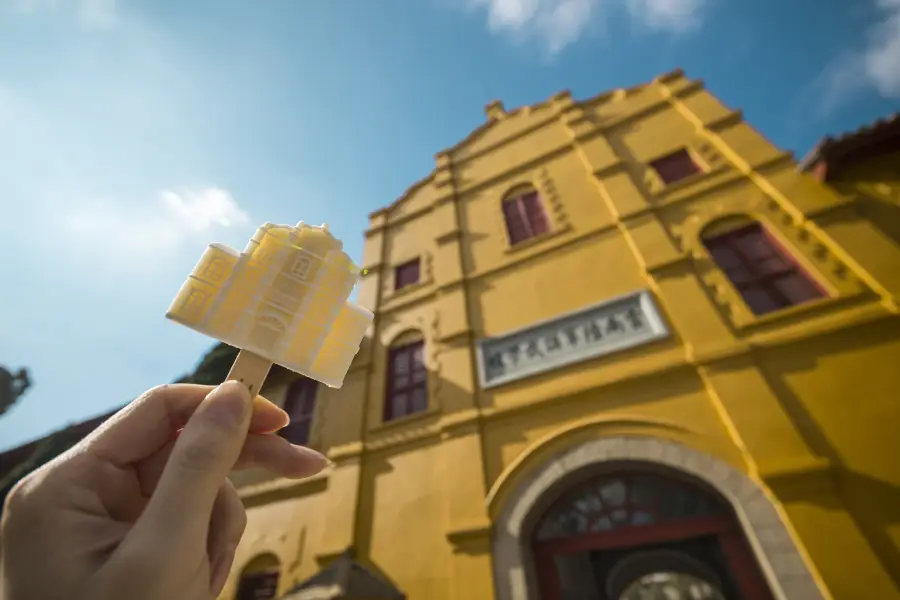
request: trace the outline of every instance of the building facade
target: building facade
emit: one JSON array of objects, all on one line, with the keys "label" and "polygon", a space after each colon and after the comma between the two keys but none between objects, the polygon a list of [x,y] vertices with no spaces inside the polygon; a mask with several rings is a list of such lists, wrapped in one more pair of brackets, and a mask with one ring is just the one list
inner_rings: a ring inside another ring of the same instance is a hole
[{"label": "building facade", "polygon": [[[359,302],[376,313],[374,323],[340,390],[276,379],[266,392],[295,415],[286,436],[325,451],[334,464],[320,475],[296,483],[250,471],[234,474],[250,520],[222,598],[407,598],[411,600],[628,600],[640,598],[810,599],[900,598],[900,317],[900,248],[850,190],[836,190],[797,169],[793,156],[773,146],[697,82],[676,71],[634,88],[616,90],[579,103],[563,92],[538,105],[507,111],[498,101],[486,106],[486,122],[457,145],[436,155],[435,169],[390,206],[372,214],[366,234]],[[888,193],[899,193],[896,156]]]}]

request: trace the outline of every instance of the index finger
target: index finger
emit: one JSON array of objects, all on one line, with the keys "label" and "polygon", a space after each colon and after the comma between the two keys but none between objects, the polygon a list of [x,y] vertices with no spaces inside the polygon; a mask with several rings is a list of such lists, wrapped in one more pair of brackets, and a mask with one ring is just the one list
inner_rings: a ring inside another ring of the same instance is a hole
[{"label": "index finger", "polygon": [[[190,384],[169,384],[153,388],[114,415],[88,436],[82,443],[87,451],[106,461],[118,465],[126,465],[147,457],[163,448],[185,424],[214,386]],[[250,426],[250,433],[270,433],[284,427],[289,421],[289,417],[282,409],[258,395],[254,400],[254,410]]]}]

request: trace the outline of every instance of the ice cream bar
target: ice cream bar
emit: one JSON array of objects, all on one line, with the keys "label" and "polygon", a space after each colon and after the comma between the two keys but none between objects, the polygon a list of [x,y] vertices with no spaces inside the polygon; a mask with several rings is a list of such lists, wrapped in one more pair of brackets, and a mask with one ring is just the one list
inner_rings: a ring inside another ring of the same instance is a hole
[{"label": "ice cream bar", "polygon": [[240,349],[227,379],[243,381],[253,395],[258,393],[273,363],[335,388],[339,388],[373,318],[373,313],[347,300],[359,277],[359,269],[342,249],[342,243],[331,235],[326,225],[315,227],[300,222],[296,227],[267,223],[259,228],[242,253],[220,244],[210,244],[169,308],[167,318]]}]

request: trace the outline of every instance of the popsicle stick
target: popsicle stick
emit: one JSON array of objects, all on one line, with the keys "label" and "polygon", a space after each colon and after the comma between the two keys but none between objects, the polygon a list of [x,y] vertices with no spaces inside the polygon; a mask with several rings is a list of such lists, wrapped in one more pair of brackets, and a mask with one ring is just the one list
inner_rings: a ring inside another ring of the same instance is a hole
[{"label": "popsicle stick", "polygon": [[225,380],[236,380],[246,385],[251,395],[255,397],[259,392],[273,364],[272,362],[254,353],[241,349],[238,354]]}]

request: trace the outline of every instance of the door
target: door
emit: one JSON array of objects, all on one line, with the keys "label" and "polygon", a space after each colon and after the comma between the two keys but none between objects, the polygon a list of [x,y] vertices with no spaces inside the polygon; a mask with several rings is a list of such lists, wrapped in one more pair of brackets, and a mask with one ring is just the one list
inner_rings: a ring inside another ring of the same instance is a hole
[{"label": "door", "polygon": [[636,471],[605,475],[588,481],[563,494],[544,514],[535,529],[533,545],[542,600],[767,600],[772,600],[772,596],[740,527],[728,504],[709,491],[684,479],[669,478],[659,473]]}]

